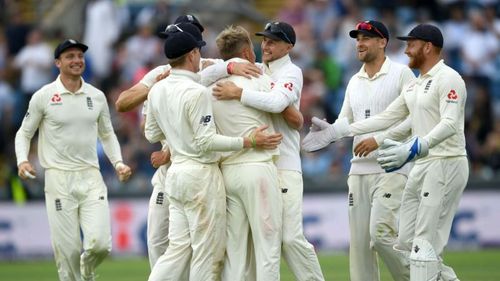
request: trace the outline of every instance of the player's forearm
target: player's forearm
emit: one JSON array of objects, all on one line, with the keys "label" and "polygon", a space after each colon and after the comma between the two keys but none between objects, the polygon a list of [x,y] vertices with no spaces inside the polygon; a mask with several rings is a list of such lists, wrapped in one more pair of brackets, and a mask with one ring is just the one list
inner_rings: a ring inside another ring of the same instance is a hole
[{"label": "player's forearm", "polygon": [[280,113],[284,111],[292,102],[285,96],[278,93],[269,93],[247,90],[244,89],[242,92],[241,101],[244,105],[252,107],[266,112],[275,113]]},{"label": "player's forearm", "polygon": [[17,164],[19,167],[19,164],[23,162],[28,161],[28,156],[30,148],[30,144],[31,138],[27,136],[20,130],[16,133],[15,140],[15,151],[17,160]]},{"label": "player's forearm", "polygon": [[122,156],[120,148],[120,145],[117,138],[116,134],[113,133],[106,136],[100,138],[103,149],[108,158],[113,165],[116,165],[118,162],[122,162]]},{"label": "player's forearm", "polygon": [[427,142],[429,146],[430,149],[448,138],[456,133],[457,129],[455,125],[453,120],[443,119],[427,134],[427,135],[423,137]]},{"label": "player's forearm", "polygon": [[287,123],[290,127],[296,130],[300,130],[303,126],[304,122],[304,119],[302,113],[293,106],[288,106],[281,114]]},{"label": "player's forearm", "polygon": [[380,146],[385,139],[389,139],[398,141],[402,141],[405,140],[411,136],[411,120],[412,119],[408,118],[406,120],[394,127],[386,131],[380,133],[374,136],[375,140],[379,146]]},{"label": "player's forearm", "polygon": [[[217,134],[212,134],[214,135],[199,138],[195,138],[195,141],[202,151],[206,152],[209,151],[237,151],[242,149],[245,145],[244,138],[238,137],[230,137]],[[247,143],[246,146],[250,146]]]},{"label": "player's forearm", "polygon": [[227,62],[217,62],[207,67],[201,71],[199,72],[201,79],[200,83],[205,86],[208,86],[223,78],[230,76],[227,72]]},{"label": "player's forearm", "polygon": [[129,111],[133,109],[144,102],[147,98],[149,90],[146,86],[139,83],[129,89],[122,92],[117,100],[115,104],[116,110],[119,112],[125,112]]}]

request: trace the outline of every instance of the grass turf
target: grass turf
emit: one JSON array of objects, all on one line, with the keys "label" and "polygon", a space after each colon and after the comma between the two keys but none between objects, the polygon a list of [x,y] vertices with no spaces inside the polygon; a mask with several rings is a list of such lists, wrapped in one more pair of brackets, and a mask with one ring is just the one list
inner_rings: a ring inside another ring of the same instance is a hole
[{"label": "grass turf", "polygon": [[[459,252],[447,252],[444,258],[447,264],[452,266],[462,281],[500,281],[500,250],[485,250],[483,251]],[[55,265],[52,260],[45,260],[43,261],[0,261],[0,280],[5,281],[53,281],[57,280],[57,275]],[[147,280],[149,269],[149,264],[145,258],[109,258],[98,268],[97,272],[99,276],[98,281],[134,281]],[[348,281],[348,256],[344,253],[330,255],[324,254],[319,255],[321,265],[326,281]],[[281,281],[292,281],[295,280],[285,264],[282,264],[281,275]],[[381,275],[381,281],[392,280],[389,275],[386,269],[382,266]]]}]

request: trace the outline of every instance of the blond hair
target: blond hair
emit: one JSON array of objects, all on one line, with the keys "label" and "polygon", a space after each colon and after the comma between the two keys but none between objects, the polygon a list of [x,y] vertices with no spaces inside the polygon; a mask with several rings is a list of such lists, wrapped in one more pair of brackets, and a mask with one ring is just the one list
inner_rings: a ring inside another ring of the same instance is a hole
[{"label": "blond hair", "polygon": [[217,37],[215,41],[222,59],[227,60],[236,57],[240,56],[243,48],[249,46],[253,46],[248,32],[243,27],[239,26],[231,26],[226,27]]}]

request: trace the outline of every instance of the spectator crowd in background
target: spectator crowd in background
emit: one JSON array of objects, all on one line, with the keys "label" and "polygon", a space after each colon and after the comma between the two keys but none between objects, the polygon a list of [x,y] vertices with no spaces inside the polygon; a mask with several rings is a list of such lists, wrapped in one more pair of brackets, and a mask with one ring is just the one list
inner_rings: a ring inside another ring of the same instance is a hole
[{"label": "spectator crowd in background", "polygon": [[[273,19],[287,22],[293,25],[297,34],[297,43],[291,53],[293,61],[303,69],[304,83],[300,109],[306,121],[302,134],[307,133],[311,116],[325,117],[332,123],[341,109],[347,81],[362,67],[355,54],[355,41],[347,35],[360,20],[371,19],[381,21],[389,28],[390,38],[386,53],[395,61],[407,63],[404,42],[395,39],[396,35],[406,35],[417,23],[432,22],[441,28],[445,39],[443,55],[446,63],[458,71],[465,79],[468,93],[466,111],[466,137],[472,177],[488,180],[500,178],[500,2],[495,0],[455,1],[451,0],[421,1],[317,0],[280,0],[282,6]],[[110,105],[114,104],[120,92],[135,84],[151,69],[166,62],[163,52],[163,41],[155,35],[180,14],[193,13],[199,17],[206,29],[203,35],[208,45],[202,49],[203,57],[218,57],[214,38],[224,26],[214,19],[217,15],[199,11],[187,1],[132,1],[132,5],[124,1],[98,0],[85,2],[81,12],[81,22],[71,24],[83,26],[79,34],[70,35],[90,46],[86,55],[87,69],[83,78],[106,93]],[[46,30],[39,24],[44,16],[27,16],[22,8],[37,11],[38,1],[0,1],[0,8],[3,12],[0,22],[0,200],[13,198],[20,189],[28,199],[43,198],[43,178],[41,167],[36,167],[39,176],[36,181],[22,182],[18,179],[14,147],[14,136],[22,121],[32,94],[42,86],[55,79],[56,71],[53,61],[53,50],[56,43],[69,36],[61,29]],[[111,106],[112,121],[122,147],[125,162],[130,164],[134,174],[130,182],[123,184],[119,183],[102,150],[98,151],[102,171],[111,196],[132,195],[148,195],[150,191],[150,180],[154,170],[150,163],[150,154],[160,146],[147,143],[140,130],[141,109],[126,113],[119,113]],[[342,179],[348,174],[351,156],[351,140],[316,153],[302,155],[304,178],[327,177],[334,188],[336,179]],[[228,23],[245,25],[250,31],[257,24],[244,21]],[[31,151],[32,163],[38,163],[35,144]],[[256,53],[260,51],[260,40],[254,36]]]}]

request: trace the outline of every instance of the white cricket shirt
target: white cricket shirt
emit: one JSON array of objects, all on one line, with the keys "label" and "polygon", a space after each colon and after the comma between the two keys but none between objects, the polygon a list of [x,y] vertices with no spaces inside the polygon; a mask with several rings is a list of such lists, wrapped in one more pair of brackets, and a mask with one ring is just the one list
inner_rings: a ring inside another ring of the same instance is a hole
[{"label": "white cricket shirt", "polygon": [[106,154],[113,165],[122,160],[119,144],[111,123],[108,105],[104,93],[82,80],[82,87],[74,93],[66,89],[58,76],[55,81],[44,86],[32,96],[29,107],[22,124],[16,135],[15,142],[16,155],[18,165],[27,160],[31,139],[38,128],[39,129],[38,152],[41,165],[47,169],[53,168],[63,170],[82,170],[91,167],[99,168],[96,146],[99,137]]},{"label": "white cricket shirt", "polygon": [[356,135],[386,128],[410,115],[412,135],[422,137],[429,143],[429,155],[417,160],[417,164],[434,158],[466,156],[464,129],[464,111],[467,94],[464,82],[460,75],[441,60],[425,74],[405,85],[400,96],[393,101],[385,111],[371,118],[350,125],[351,132]]},{"label": "white cricket shirt", "polygon": [[[270,125],[266,132],[271,133],[275,132],[272,122],[271,113],[265,112],[252,107],[246,106],[237,100],[218,100],[212,96],[212,103],[215,120],[215,124],[218,132],[223,135],[235,137],[242,137],[249,136],[256,127],[263,125]],[[279,150],[246,149],[244,150],[224,154],[222,160],[221,164],[230,164],[271,161],[279,155]],[[269,76],[264,74],[257,78],[253,77],[249,79],[242,76],[233,75],[218,81],[233,81],[239,88],[257,91],[270,92],[272,80]],[[249,62],[240,58],[233,58],[228,62]],[[213,84],[209,87],[210,93],[215,85]]]},{"label": "white cricket shirt", "polygon": [[189,71],[178,69],[172,69],[168,77],[154,84],[149,93],[145,130],[146,138],[153,143],[166,138],[171,150],[171,160],[173,164],[193,162],[202,163],[213,163],[219,161],[220,155],[213,151],[235,151],[243,148],[243,138],[228,137],[216,134],[211,102],[211,92],[205,87],[197,83],[201,80],[199,75]]},{"label": "white cricket shirt", "polygon": [[300,104],[300,97],[303,85],[303,77],[301,69],[293,63],[288,55],[267,64],[261,64],[265,74],[269,74],[273,82],[271,91],[259,91],[243,89],[241,101],[244,105],[250,106],[263,111],[277,113],[273,115],[273,123],[275,130],[283,135],[283,140],[279,146],[280,156],[276,164],[278,169],[283,170],[292,170],[301,172],[300,145],[300,135],[298,131],[290,127],[280,113],[288,106],[293,105],[298,111]]},{"label": "white cricket shirt", "polygon": [[[371,79],[365,71],[365,65],[351,78],[347,86],[343,105],[338,118],[348,118],[349,123],[356,122],[367,119],[383,111],[395,98],[399,96],[404,85],[415,78],[413,72],[407,66],[391,61],[387,56],[381,68]],[[379,151],[374,151],[365,157],[352,156],[350,174],[366,174],[385,173],[376,160]],[[379,132],[370,133],[354,136],[353,144],[353,148],[363,140],[372,137]],[[406,166],[396,172],[406,174],[410,170]]]}]

